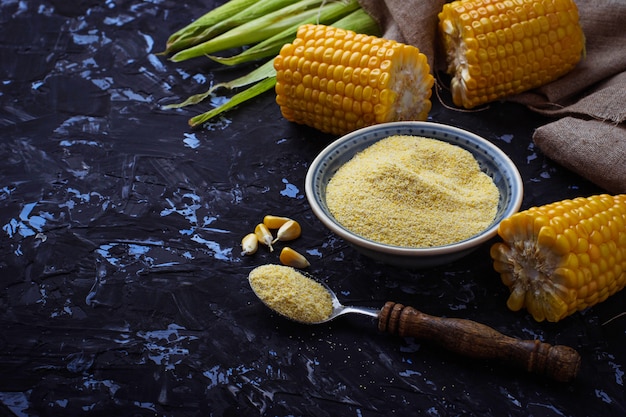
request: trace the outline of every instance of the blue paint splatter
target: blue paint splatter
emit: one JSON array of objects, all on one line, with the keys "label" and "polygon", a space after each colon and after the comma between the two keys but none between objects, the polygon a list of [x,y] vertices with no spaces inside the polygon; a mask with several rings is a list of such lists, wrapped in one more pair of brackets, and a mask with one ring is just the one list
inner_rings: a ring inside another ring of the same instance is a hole
[{"label": "blue paint splatter", "polygon": [[301,198],[301,196],[298,196],[300,190],[293,184],[289,183],[289,181],[285,178],[283,178],[282,181],[285,185],[285,189],[280,192],[281,195],[292,198]]},{"label": "blue paint splatter", "polygon": [[186,133],[184,134],[185,138],[184,140],[183,138],[183,142],[187,148],[188,147],[194,149],[198,148],[200,146],[200,142],[195,133],[190,134]]}]

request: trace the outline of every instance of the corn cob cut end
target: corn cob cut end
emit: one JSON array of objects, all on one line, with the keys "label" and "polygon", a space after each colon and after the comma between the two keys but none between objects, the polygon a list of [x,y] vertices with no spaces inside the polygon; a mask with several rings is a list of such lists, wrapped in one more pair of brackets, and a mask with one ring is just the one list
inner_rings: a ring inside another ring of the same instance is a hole
[{"label": "corn cob cut end", "polygon": [[585,39],[579,21],[578,10],[574,0],[458,0],[444,5],[439,15],[439,31],[447,58],[447,71],[452,77],[450,85],[454,104],[468,109],[540,86],[559,78],[574,68],[583,56]]},{"label": "corn cob cut end", "polygon": [[290,121],[311,126],[324,132],[339,135],[367,126],[385,122],[405,120],[425,120],[432,107],[430,99],[434,82],[426,56],[413,46],[329,26],[308,24],[301,26],[293,43],[285,45],[274,61],[277,76],[276,100],[284,117]]},{"label": "corn cob cut end", "polygon": [[556,322],[576,312],[585,309],[605,300],[610,296],[623,289],[626,284],[626,195],[599,195],[591,197],[560,201],[540,207],[536,207],[517,213],[501,222],[497,233],[504,241],[493,244],[490,252],[495,270],[500,274],[502,281],[511,291],[506,306],[515,312],[525,307],[536,321]]}]

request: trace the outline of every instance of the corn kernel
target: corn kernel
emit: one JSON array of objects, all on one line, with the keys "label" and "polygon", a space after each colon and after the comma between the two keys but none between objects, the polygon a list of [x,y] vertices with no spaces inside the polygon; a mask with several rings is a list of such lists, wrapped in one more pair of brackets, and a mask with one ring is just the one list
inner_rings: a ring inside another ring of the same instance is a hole
[{"label": "corn kernel", "polygon": [[251,255],[257,252],[258,246],[258,239],[255,233],[249,233],[241,240],[242,255]]},{"label": "corn kernel", "polygon": [[259,243],[261,243],[269,247],[270,252],[273,251],[272,240],[273,242],[273,237],[271,233],[267,227],[263,223],[259,223],[255,228],[254,232],[257,237]]},{"label": "corn kernel", "polygon": [[311,265],[308,260],[302,255],[296,251],[289,247],[284,247],[281,251],[279,258],[280,262],[284,265],[289,266],[296,268],[302,269],[306,268]]}]

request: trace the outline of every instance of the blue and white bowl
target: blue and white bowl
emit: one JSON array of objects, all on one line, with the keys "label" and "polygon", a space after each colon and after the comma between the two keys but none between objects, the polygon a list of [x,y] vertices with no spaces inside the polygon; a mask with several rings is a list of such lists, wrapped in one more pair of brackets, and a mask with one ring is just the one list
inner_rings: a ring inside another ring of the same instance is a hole
[{"label": "blue and white bowl", "polygon": [[[312,211],[326,227],[352,245],[363,254],[387,264],[409,268],[426,268],[446,264],[465,256],[496,235],[500,221],[516,213],[521,206],[523,195],[523,183],[518,169],[508,156],[492,143],[477,135],[462,129],[442,124],[430,122],[407,121],[386,123],[370,126],[351,132],[329,144],[314,160],[308,170],[305,181],[305,192]],[[500,193],[498,208],[494,221],[483,231],[465,240],[443,246],[419,248],[413,248],[389,245],[370,240],[354,233],[340,224],[329,212],[326,202],[326,188],[329,181],[340,167],[356,154],[378,141],[394,135],[410,135],[437,139],[460,147],[472,153],[482,170],[492,178]]]}]

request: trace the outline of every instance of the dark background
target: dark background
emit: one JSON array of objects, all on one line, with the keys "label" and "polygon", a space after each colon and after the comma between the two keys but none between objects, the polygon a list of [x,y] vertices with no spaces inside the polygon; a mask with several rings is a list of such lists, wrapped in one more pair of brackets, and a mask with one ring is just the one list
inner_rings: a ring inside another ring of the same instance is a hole
[{"label": "dark background", "polygon": [[[457,416],[626,416],[625,379],[626,316],[605,323],[626,310],[626,293],[621,292],[600,305],[556,323],[537,323],[525,312],[512,313],[505,306],[508,291],[490,265],[489,244],[462,260],[436,269],[414,271],[385,266],[360,255],[323,227],[310,210],[304,194],[304,178],[310,162],[333,137],[283,120],[270,92],[195,131],[187,126],[187,118],[213,107],[211,102],[182,110],[162,110],[161,106],[206,90],[214,82],[230,80],[252,68],[224,68],[201,59],[174,65],[160,55],[168,35],[211,9],[217,2],[159,0],[149,1],[0,1],[0,316],[0,414],[20,416],[102,415],[133,416],[385,416],[398,415]],[[575,347],[583,357],[580,374],[573,383],[559,383],[493,362],[466,359],[423,342],[379,333],[370,317],[347,316],[328,324],[305,327],[274,315],[255,298],[247,283],[247,272],[261,264],[278,262],[278,255],[261,248],[255,256],[240,257],[240,239],[268,214],[289,216],[301,222],[304,235],[290,245],[311,260],[310,272],[329,283],[346,304],[380,307],[390,299],[434,315],[466,318],[485,323],[508,335]],[[525,184],[524,208],[561,199],[598,193],[603,191],[547,159],[531,142],[532,131],[545,121],[516,104],[496,103],[479,112],[462,112],[445,108],[435,97],[431,120],[469,129],[501,147],[518,165]]]}]

